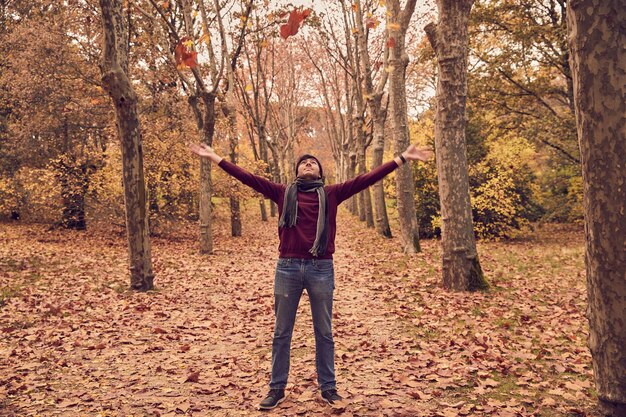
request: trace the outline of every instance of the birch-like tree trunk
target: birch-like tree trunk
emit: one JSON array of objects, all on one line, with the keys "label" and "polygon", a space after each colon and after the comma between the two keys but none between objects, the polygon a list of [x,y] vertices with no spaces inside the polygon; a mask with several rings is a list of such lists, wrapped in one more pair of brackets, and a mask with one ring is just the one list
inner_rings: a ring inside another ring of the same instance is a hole
[{"label": "birch-like tree trunk", "polygon": [[[238,158],[237,148],[238,142],[236,111],[234,104],[230,99],[229,95],[232,94],[232,88],[229,93],[226,94],[226,99],[223,105],[223,110],[227,120],[229,144],[229,159],[233,164],[237,164]],[[238,196],[231,196],[230,199],[231,225],[231,236],[238,237],[242,235],[241,211],[240,206],[240,201]]]},{"label": "birch-like tree trunk", "polygon": [[468,22],[473,0],[438,0],[439,20],[437,24],[431,23],[425,29],[429,40],[434,50],[438,65],[438,78],[436,98],[435,140],[442,222],[442,242],[443,258],[442,275],[444,287],[455,290],[471,290],[482,289],[487,287],[479,262],[473,228],[470,198],[465,136],[466,124],[467,70],[468,42]]},{"label": "birch-like tree trunk", "polygon": [[588,301],[589,340],[599,405],[605,416],[626,416],[626,48],[626,7],[622,0],[571,0],[567,12],[577,129],[582,161],[586,247],[586,262]]},{"label": "birch-like tree trunk", "polygon": [[[410,144],[408,124],[406,93],[406,69],[409,59],[405,49],[405,36],[410,20],[415,8],[416,0],[408,0],[404,9],[400,9],[399,0],[392,0],[387,3],[390,14],[387,25],[389,54],[389,65],[391,69],[389,83],[390,108],[394,147],[396,154],[403,152]],[[413,174],[409,164],[396,169],[396,186],[397,204],[404,253],[414,253],[420,251],[418,226],[415,205],[415,190]]]},{"label": "birch-like tree trunk", "polygon": [[123,10],[121,0],[100,0],[104,35],[103,56],[101,67],[103,86],[112,98],[116,113],[116,122],[121,145],[127,234],[129,254],[130,284],[132,289],[143,291],[152,290],[154,276],[152,268],[146,201],[146,192],[143,169],[142,135],[137,110],[137,97],[128,76],[128,32],[127,15]]},{"label": "birch-like tree trunk", "polygon": [[[238,140],[236,110],[235,85],[234,73],[237,56],[240,52],[236,52],[235,56],[229,65],[225,65],[227,82],[222,103],[223,114],[226,118],[229,144],[229,154],[230,160],[233,164],[237,164],[237,150]],[[238,196],[230,196],[231,227],[231,236],[238,237],[242,235],[242,229],[240,203]],[[221,43],[222,55],[229,58],[231,55],[226,42],[226,32],[222,21],[220,5],[218,1],[214,1],[214,9],[222,41]],[[249,16],[250,11],[249,9],[246,16]],[[242,45],[240,40],[239,49]]]},{"label": "birch-like tree trunk", "polygon": [[[370,117],[372,121],[373,148],[372,167],[375,168],[383,164],[384,144],[384,134],[385,112],[382,105],[382,100],[384,88],[388,79],[387,72],[383,71],[379,81],[376,87],[374,87],[372,76],[373,72],[367,42],[366,29],[366,25],[363,24],[364,14],[360,0],[356,0],[355,4],[357,5],[356,11],[357,47],[359,51],[360,63],[363,81],[363,89]],[[377,232],[381,235],[388,238],[392,237],[385,201],[384,192],[383,181],[380,181],[372,186],[373,191],[375,214],[375,223]],[[384,55],[383,66],[387,66],[388,54],[388,48]]]},{"label": "birch-like tree trunk", "polygon": [[[200,253],[205,254],[213,254],[212,224],[212,209],[211,202],[212,188],[211,161],[205,158],[200,158],[200,165],[199,202],[199,224],[200,235],[199,239]],[[199,93],[204,103],[204,109],[202,114],[203,120],[203,127],[200,132],[201,142],[213,147],[213,141],[215,122],[215,104],[216,96],[213,92],[203,91]]]}]

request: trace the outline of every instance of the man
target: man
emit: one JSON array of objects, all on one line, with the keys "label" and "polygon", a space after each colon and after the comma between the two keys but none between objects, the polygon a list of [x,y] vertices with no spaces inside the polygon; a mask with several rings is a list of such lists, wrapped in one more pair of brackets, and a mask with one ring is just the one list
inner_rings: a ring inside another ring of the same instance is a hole
[{"label": "man", "polygon": [[401,155],[369,172],[342,183],[324,186],[323,167],[316,157],[307,154],[300,157],[296,164],[296,180],[288,186],[274,183],[262,177],[254,175],[220,157],[208,145],[192,145],[191,150],[201,157],[206,158],[217,164],[229,174],[273,201],[279,206],[279,257],[276,268],[274,285],[275,303],[275,326],[272,350],[272,365],[270,390],[266,398],[260,403],[259,408],[266,410],[274,408],[285,399],[284,389],[287,383],[290,361],[290,347],[297,309],[303,290],[306,289],[310,302],[315,335],[317,380],[323,399],[331,404],[343,399],[337,394],[334,367],[334,345],[332,331],[332,310],[334,283],[333,259],[337,209],[340,203],[378,181],[408,161],[431,159],[432,151],[410,145]]}]

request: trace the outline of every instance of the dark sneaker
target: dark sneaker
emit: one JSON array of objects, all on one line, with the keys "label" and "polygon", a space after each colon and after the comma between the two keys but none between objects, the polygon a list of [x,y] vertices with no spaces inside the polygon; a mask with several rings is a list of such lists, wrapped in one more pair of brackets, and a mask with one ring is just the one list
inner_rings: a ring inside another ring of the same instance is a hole
[{"label": "dark sneaker", "polygon": [[271,389],[268,394],[266,398],[258,405],[261,410],[269,410],[274,408],[278,405],[285,400],[285,396],[284,389]]},{"label": "dark sneaker", "polygon": [[323,391],[321,395],[322,395],[322,397],[328,404],[332,405],[336,402],[339,402],[343,400],[343,398],[337,394],[337,390],[335,389],[328,389],[330,390]]}]

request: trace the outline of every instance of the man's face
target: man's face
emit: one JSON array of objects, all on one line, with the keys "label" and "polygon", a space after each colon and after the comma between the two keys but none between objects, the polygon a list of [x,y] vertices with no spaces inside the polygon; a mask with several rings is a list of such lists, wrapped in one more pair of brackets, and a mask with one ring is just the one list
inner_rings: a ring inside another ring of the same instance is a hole
[{"label": "man's face", "polygon": [[307,180],[315,180],[320,178],[320,169],[318,164],[316,160],[312,158],[308,158],[301,161],[297,168],[297,177]]}]

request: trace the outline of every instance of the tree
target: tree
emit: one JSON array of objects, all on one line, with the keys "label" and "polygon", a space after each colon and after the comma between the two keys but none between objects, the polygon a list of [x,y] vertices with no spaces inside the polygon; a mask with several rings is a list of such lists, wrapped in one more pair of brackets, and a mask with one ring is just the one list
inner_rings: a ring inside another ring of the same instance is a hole
[{"label": "tree", "polygon": [[144,291],[153,289],[153,275],[146,200],[146,189],[144,184],[142,138],[137,108],[137,97],[128,76],[128,58],[129,54],[128,33],[128,22],[120,0],[100,0],[104,36],[102,69],[102,84],[111,97],[115,108],[117,125],[122,151],[124,189],[126,212],[126,221],[132,289]]},{"label": "tree", "polygon": [[588,301],[589,341],[600,407],[606,416],[626,416],[626,321],[626,211],[626,176],[624,166],[626,159],[626,67],[626,53],[624,49],[626,42],[626,10],[622,1],[581,0],[570,2],[567,17],[570,39],[571,59],[577,126],[581,155],[584,186],[584,204]]},{"label": "tree", "polygon": [[572,82],[566,36],[566,0],[556,0],[545,2],[534,0],[479,2],[474,9],[470,21],[470,41],[472,58],[477,59],[470,77],[471,87],[470,95],[479,107],[494,111],[499,117],[498,124],[517,130],[527,138],[551,149],[566,163],[579,164],[574,121]]},{"label": "tree", "polygon": [[[204,1],[194,0],[180,0],[174,3],[168,1],[157,4],[156,0],[149,0],[153,8],[158,14],[171,49],[182,59],[176,63],[177,75],[188,96],[188,102],[195,118],[201,142],[213,147],[216,120],[219,115],[215,100],[222,100],[222,109],[228,114],[234,114],[231,109],[233,98],[228,92],[233,86],[231,73],[235,67],[247,29],[247,23],[252,7],[252,1],[243,3],[241,12],[235,12],[241,23],[234,34],[233,50],[229,52],[226,29],[222,23],[222,16],[231,4],[221,4],[216,0],[211,2],[212,9],[207,9]],[[211,195],[213,190],[210,161],[202,159],[200,162],[199,207],[200,239],[200,253],[210,254],[213,252]],[[231,207],[233,230],[237,230],[239,221],[238,204],[233,203]],[[209,61],[207,65],[198,65],[195,59],[196,54],[205,50]],[[213,38],[215,31],[220,40],[219,47],[215,46]],[[187,69],[191,72],[192,81],[186,74]],[[211,26],[215,21],[218,25],[217,29]],[[237,140],[230,134],[229,141]]]},{"label": "tree", "polygon": [[431,23],[425,29],[429,40],[435,52],[438,65],[437,104],[435,123],[435,141],[442,222],[442,242],[443,258],[442,273],[443,283],[446,288],[457,290],[473,290],[485,288],[487,284],[483,276],[478,257],[472,223],[465,135],[465,113],[467,90],[468,22],[473,0],[438,0],[439,20],[437,24]]},{"label": "tree", "polygon": [[[407,109],[406,92],[406,70],[409,60],[405,45],[407,30],[416,5],[416,0],[408,0],[405,7],[401,10],[399,0],[390,0],[388,4],[389,15],[387,25],[388,39],[390,76],[389,95],[393,141],[395,152],[399,154],[410,144]],[[413,175],[410,166],[406,165],[396,170],[396,186],[397,204],[402,238],[405,253],[414,253],[420,251],[419,236],[414,199],[415,193]]]},{"label": "tree", "polygon": [[[243,57],[234,77],[237,95],[255,161],[262,161],[268,173],[272,172],[274,182],[280,182],[280,165],[277,146],[268,137],[268,121],[270,109],[270,100],[272,96],[274,83],[270,82],[275,76],[274,56],[276,36],[269,36],[264,28],[268,23],[261,19],[257,10],[253,10],[251,36],[247,37],[242,51]],[[259,202],[262,222],[268,220],[264,196],[259,194]],[[275,203],[270,201],[271,215],[275,216],[276,212]],[[268,147],[272,149],[274,157],[271,165],[269,160]]]},{"label": "tree", "polygon": [[[383,105],[384,89],[388,79],[388,72],[386,71],[389,48],[383,46],[383,61],[377,61],[377,65],[372,66],[368,44],[368,40],[371,34],[369,29],[375,29],[378,24],[378,19],[370,12],[365,13],[362,8],[360,0],[357,0],[355,13],[356,31],[356,49],[359,55],[361,72],[363,81],[363,96],[367,104],[369,116],[372,127],[373,155],[372,167],[382,166],[383,160],[385,132],[386,106]],[[379,234],[388,238],[392,236],[385,202],[383,182],[381,181],[372,186],[374,197],[376,228]],[[375,67],[382,68],[376,85],[374,85],[374,75]]]},{"label": "tree", "polygon": [[468,110],[476,117],[483,115],[489,117],[490,130],[512,133],[533,143],[540,153],[538,160],[541,172],[536,181],[538,187],[537,200],[541,205],[544,221],[573,221],[582,220],[582,195],[579,151],[575,123],[572,80],[567,42],[566,13],[566,0],[541,1],[537,0],[494,0],[477,2],[470,15],[470,60],[472,64],[468,78]]},{"label": "tree", "polygon": [[[0,31],[3,61],[0,65],[0,89],[3,93],[0,115],[0,152],[2,161],[0,172],[5,179],[5,184],[15,191],[11,197],[5,195],[2,198],[12,211],[26,219],[29,214],[39,217],[25,192],[20,177],[26,172],[36,170],[52,174],[46,192],[54,195],[59,207],[47,207],[47,211],[55,214],[55,225],[78,230],[86,229],[85,200],[92,176],[103,164],[103,155],[108,136],[105,132],[108,127],[112,109],[106,105],[106,97],[100,86],[100,76],[97,64],[100,54],[93,51],[97,48],[92,40],[97,31],[93,21],[98,21],[95,12],[77,5],[53,4],[47,2],[33,1],[12,4],[10,24]],[[25,43],[32,47],[22,48]]]},{"label": "tree", "polygon": [[[307,45],[306,52],[319,75],[320,89],[323,93],[326,116],[326,130],[330,143],[335,163],[335,170],[338,182],[344,181],[355,176],[357,165],[357,137],[354,120],[360,120],[355,104],[357,92],[352,55],[352,42],[346,14],[345,6],[342,1],[340,11],[335,9],[328,15],[321,28],[316,34],[318,38],[314,42]],[[358,215],[358,194],[348,200],[347,206],[352,214]],[[315,49],[314,44],[322,45]]]}]

